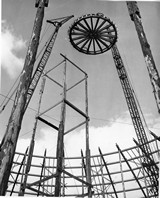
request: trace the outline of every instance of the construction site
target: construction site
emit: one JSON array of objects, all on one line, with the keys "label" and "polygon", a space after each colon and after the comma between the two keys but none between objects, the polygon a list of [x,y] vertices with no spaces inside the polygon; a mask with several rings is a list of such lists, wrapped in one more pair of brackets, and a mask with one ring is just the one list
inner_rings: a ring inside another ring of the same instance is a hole
[{"label": "construction site", "polygon": [[[19,16],[24,13],[24,19],[30,13],[29,20],[23,23],[17,18],[17,27],[22,29],[27,39],[23,66],[18,75],[10,80],[6,73],[2,61],[2,85],[0,99],[1,128],[0,145],[0,196],[37,196],[70,197],[109,198],[159,198],[160,124],[160,61],[157,50],[159,46],[156,39],[158,34],[159,27],[154,26],[158,11],[159,2],[137,2],[133,1],[119,2],[93,0],[83,0],[80,5],[77,0],[69,0],[56,2],[55,0],[35,0],[22,2],[15,0],[22,7],[18,10],[13,11]],[[3,0],[2,5],[2,11],[3,25],[9,11],[11,7],[7,9],[7,1]],[[5,34],[9,29],[8,27],[1,32]],[[153,9],[148,15],[148,9]],[[147,20],[149,27],[145,26]]]}]

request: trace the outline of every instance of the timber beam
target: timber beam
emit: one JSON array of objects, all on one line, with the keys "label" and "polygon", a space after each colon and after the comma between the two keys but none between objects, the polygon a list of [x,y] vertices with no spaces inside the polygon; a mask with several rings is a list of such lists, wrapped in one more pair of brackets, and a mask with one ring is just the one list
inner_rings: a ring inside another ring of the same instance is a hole
[{"label": "timber beam", "polygon": [[89,119],[89,117],[83,112],[71,103],[67,100],[65,98],[64,102],[69,106],[79,113],[87,119]]},{"label": "timber beam", "polygon": [[59,128],[58,127],[49,122],[42,118],[38,116],[37,119],[41,121],[51,127],[57,130],[58,132]]},{"label": "timber beam", "polygon": [[58,176],[57,175],[56,173],[54,174],[53,174],[49,176],[37,181],[30,184],[28,184],[26,188],[28,187],[32,187],[31,186],[39,184],[53,178],[54,177]]},{"label": "timber beam", "polygon": [[64,170],[60,170],[60,171],[69,176],[73,178],[82,183],[83,183],[88,186],[92,188],[93,188],[93,185],[81,179],[76,176],[75,176],[68,172]]},{"label": "timber beam", "polygon": [[48,194],[43,192],[31,187],[27,186],[26,187],[26,188],[33,191],[45,196],[52,196],[53,198],[53,195],[52,194]]}]

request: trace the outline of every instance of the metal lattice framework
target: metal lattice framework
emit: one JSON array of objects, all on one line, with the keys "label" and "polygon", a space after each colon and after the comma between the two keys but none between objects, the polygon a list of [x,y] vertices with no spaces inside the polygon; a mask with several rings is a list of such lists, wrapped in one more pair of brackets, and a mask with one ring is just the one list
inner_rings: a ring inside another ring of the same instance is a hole
[{"label": "metal lattice framework", "polygon": [[113,22],[108,18],[101,13],[96,13],[98,14],[90,14],[84,15],[76,20],[73,24],[69,30],[69,35],[70,41],[72,44],[77,50],[86,54],[94,55],[103,53],[109,50],[115,43],[117,39],[117,33],[116,28]]}]

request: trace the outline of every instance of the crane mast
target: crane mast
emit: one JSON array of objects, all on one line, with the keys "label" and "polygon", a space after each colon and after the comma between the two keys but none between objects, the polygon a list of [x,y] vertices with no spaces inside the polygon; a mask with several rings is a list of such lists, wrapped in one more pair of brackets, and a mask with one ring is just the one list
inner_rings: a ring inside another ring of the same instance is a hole
[{"label": "crane mast", "polygon": [[123,62],[117,47],[116,44],[111,48],[111,49],[113,57],[118,74],[123,90],[124,94],[128,107],[132,120],[133,124],[138,140],[139,146],[141,150],[144,157],[143,156],[143,161],[142,165],[148,175],[149,179],[150,179],[151,187],[150,193],[155,196],[158,196],[158,167],[154,161],[154,159],[152,155],[151,154],[151,149],[148,142],[144,127],[143,126],[139,112],[134,95],[133,90],[130,84],[125,67],[124,66]]},{"label": "crane mast", "polygon": [[54,44],[58,33],[59,28],[66,22],[74,16],[72,15],[73,16],[69,16],[56,19],[52,20],[47,20],[47,22],[52,24],[56,27],[55,30],[51,36],[51,37],[40,60],[34,73],[32,77],[32,80],[29,87],[27,95],[27,99],[25,107],[25,111],[26,110],[30,101],[32,97],[36,87],[46,65],[49,58]]},{"label": "crane mast", "polygon": [[143,27],[141,20],[141,17],[139,9],[136,1],[127,1],[127,5],[129,13],[130,16],[132,21],[134,22],[135,26],[138,36],[141,46],[142,50],[145,60],[151,83],[153,88],[153,91],[159,114],[160,112],[160,77],[154,61],[150,47],[150,46],[147,40]]}]

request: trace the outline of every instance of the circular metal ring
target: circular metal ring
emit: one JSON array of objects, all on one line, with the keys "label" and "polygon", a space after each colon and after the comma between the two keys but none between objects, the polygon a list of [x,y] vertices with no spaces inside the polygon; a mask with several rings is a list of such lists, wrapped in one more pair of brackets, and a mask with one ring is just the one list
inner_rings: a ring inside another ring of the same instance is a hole
[{"label": "circular metal ring", "polygon": [[75,48],[79,51],[86,54],[94,55],[103,53],[110,49],[115,43],[117,40],[117,32],[116,28],[114,24],[110,19],[106,17],[101,13],[96,13],[98,14],[90,14],[84,15],[76,20],[70,28],[69,31],[69,37],[70,41],[74,48]]}]

